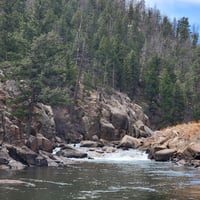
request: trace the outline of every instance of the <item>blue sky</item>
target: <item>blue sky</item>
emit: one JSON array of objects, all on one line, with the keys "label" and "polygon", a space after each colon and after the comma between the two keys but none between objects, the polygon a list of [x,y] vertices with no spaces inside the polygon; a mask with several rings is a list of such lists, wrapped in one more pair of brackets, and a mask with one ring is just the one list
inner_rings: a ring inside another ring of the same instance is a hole
[{"label": "blue sky", "polygon": [[200,28],[200,0],[145,0],[147,6],[153,7],[153,8],[155,7],[161,11],[161,14],[166,15],[167,15],[172,21],[175,16],[178,20],[179,19],[182,17],[188,17],[191,27],[194,25],[199,28]]}]

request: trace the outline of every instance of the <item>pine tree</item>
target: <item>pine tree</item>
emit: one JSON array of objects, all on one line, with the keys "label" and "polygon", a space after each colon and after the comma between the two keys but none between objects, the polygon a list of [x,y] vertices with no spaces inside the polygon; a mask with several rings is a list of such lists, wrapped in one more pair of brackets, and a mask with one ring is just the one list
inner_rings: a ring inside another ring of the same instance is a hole
[{"label": "pine tree", "polygon": [[182,89],[181,89],[179,81],[177,81],[176,74],[175,76],[173,66],[169,61],[165,61],[164,63],[163,61],[163,68],[164,68],[160,76],[159,85],[159,102],[160,108],[159,106],[159,111],[161,115],[160,119],[160,123],[161,127],[165,126],[172,125],[182,122],[184,119],[185,104],[184,95]]},{"label": "pine tree", "polygon": [[130,97],[134,97],[134,96],[136,93],[138,87],[139,81],[139,73],[140,68],[138,58],[137,58],[135,53],[133,49],[127,56],[125,59],[122,73],[122,89],[128,93]]},{"label": "pine tree", "polygon": [[177,81],[174,85],[173,92],[173,105],[172,103],[173,112],[172,114],[173,120],[172,124],[176,124],[181,123],[184,121],[185,103],[185,100],[184,93],[180,86],[178,82]]},{"label": "pine tree", "polygon": [[190,27],[188,19],[189,18],[183,17],[179,20],[178,19],[177,32],[177,38],[181,41],[187,40],[190,36]]},{"label": "pine tree", "polygon": [[156,103],[158,99],[159,89],[159,78],[161,67],[161,59],[156,55],[152,57],[147,64],[147,66],[144,77],[145,85],[145,90],[144,90],[146,98],[147,99],[149,103]]},{"label": "pine tree", "polygon": [[195,57],[192,68],[192,77],[191,75],[192,81],[192,101],[193,115],[193,119],[198,120],[200,119],[200,87],[200,47],[197,47],[196,51],[195,49]]},{"label": "pine tree", "polygon": [[[164,125],[183,121],[183,110],[192,107],[194,119],[199,119],[199,59],[198,34],[196,30],[190,30],[189,18],[184,17],[171,23],[167,16],[161,16],[159,10],[146,8],[144,0],[140,1],[132,0],[127,8],[124,0],[51,0],[36,0],[32,1],[20,0],[0,0],[0,68],[6,71],[5,76],[10,75],[12,79],[16,79],[17,83],[21,89],[23,95],[17,99],[23,111],[30,114],[33,107],[37,102],[52,104],[61,103],[65,96],[61,94],[65,87],[75,103],[81,88],[87,89],[112,88],[126,92],[133,98],[139,98],[148,105],[148,109],[151,120],[155,116],[160,118]],[[156,125],[160,123],[160,119],[156,118]],[[168,108],[171,116],[165,114]]]},{"label": "pine tree", "polygon": [[[58,37],[56,33],[52,32],[47,33],[49,34],[44,34],[34,39],[31,45],[31,49],[29,54],[17,67],[14,74],[19,87],[21,91],[20,96],[16,98],[16,103],[18,104],[18,108],[16,109],[18,116],[20,113],[21,117],[26,117],[27,127],[27,135],[30,135],[33,112],[34,106],[39,102],[50,104],[61,103],[66,103],[67,99],[67,92],[61,89],[65,86],[66,78],[66,69],[63,65],[61,44]],[[22,112],[20,111],[25,110]]]},{"label": "pine tree", "polygon": [[161,121],[160,123],[161,127],[173,124],[173,100],[174,102],[173,95],[174,90],[173,85],[174,83],[171,76],[170,75],[169,70],[165,68],[161,74],[160,76],[159,91],[160,109],[161,117]]},{"label": "pine tree", "polygon": [[0,53],[0,61],[15,61],[22,58],[25,50],[25,42],[23,39],[22,25],[24,20],[25,14],[25,0],[12,0],[8,1],[4,0],[1,0],[0,5],[0,14],[1,12],[0,19],[0,44],[1,48]]}]

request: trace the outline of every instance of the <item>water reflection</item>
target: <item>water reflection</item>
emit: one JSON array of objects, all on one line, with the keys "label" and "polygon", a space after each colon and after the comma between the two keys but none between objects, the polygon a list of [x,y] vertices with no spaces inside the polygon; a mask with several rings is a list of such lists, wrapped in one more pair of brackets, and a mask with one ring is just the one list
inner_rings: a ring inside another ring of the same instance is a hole
[{"label": "water reflection", "polygon": [[0,199],[5,200],[64,200],[90,199],[105,200],[127,199],[134,200],[180,200],[189,199],[194,200],[199,199],[200,195],[200,173],[199,169],[188,168],[177,166],[171,163],[158,163],[146,160],[147,161],[141,160],[130,163],[120,163],[84,162],[72,165],[66,168],[39,168],[41,169],[31,168],[26,170],[10,173],[0,172],[0,179],[7,178],[21,180],[37,185],[35,187],[15,186],[10,187],[1,185],[0,188]]}]

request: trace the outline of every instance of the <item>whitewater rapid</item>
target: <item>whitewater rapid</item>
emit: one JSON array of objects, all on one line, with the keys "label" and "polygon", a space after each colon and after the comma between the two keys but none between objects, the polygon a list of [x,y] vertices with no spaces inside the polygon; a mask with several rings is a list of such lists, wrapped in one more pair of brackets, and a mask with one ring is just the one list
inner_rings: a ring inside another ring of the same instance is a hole
[{"label": "whitewater rapid", "polygon": [[80,147],[80,145],[78,144],[74,145],[76,146],[71,145],[74,149],[78,149],[77,150],[88,154],[88,158],[82,159],[78,159],[81,160],[92,162],[127,162],[144,161],[148,161],[148,155],[144,152],[134,149],[124,150],[120,149],[116,149],[116,151],[114,152],[108,153],[101,150],[103,149],[99,148],[94,148]]}]

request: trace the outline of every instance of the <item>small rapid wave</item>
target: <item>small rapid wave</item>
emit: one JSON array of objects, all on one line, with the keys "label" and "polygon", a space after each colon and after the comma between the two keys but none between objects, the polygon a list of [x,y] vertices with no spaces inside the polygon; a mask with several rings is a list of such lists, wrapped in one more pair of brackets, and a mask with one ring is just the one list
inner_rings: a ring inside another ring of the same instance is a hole
[{"label": "small rapid wave", "polygon": [[141,151],[134,149],[124,150],[120,149],[116,149],[116,151],[111,153],[107,153],[101,150],[103,149],[99,148],[92,148],[80,147],[80,145],[76,145],[75,148],[73,145],[73,149],[74,148],[80,151],[88,154],[88,158],[80,160],[87,160],[93,162],[125,162],[144,161],[148,161],[148,155],[145,153]]},{"label": "small rapid wave", "polygon": [[116,152],[110,153],[103,153],[103,155],[98,155],[93,157],[94,160],[100,161],[123,162],[140,161],[144,160],[148,160],[147,155],[144,153],[137,150],[117,150]]}]

